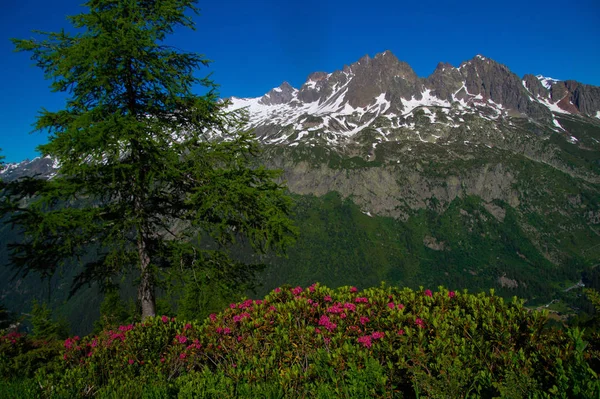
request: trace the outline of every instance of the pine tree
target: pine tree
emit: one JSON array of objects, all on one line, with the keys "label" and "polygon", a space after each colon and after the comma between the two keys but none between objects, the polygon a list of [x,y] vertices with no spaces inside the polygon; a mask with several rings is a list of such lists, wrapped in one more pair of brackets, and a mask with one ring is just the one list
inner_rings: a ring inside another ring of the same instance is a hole
[{"label": "pine tree", "polygon": [[[68,17],[76,32],[42,33],[44,40],[13,40],[17,50],[31,52],[32,58],[51,81],[51,90],[69,93],[65,108],[55,112],[42,109],[35,129],[49,132],[49,143],[38,147],[42,154],[58,161],[60,166],[57,176],[49,180],[31,178],[8,184],[7,191],[10,204],[3,210],[10,213],[10,222],[25,233],[25,240],[11,247],[11,262],[25,274],[33,270],[45,277],[51,277],[61,265],[70,265],[75,259],[85,264],[84,271],[73,280],[72,292],[93,281],[105,282],[135,266],[139,274],[138,297],[143,318],[155,315],[156,287],[162,275],[171,268],[206,271],[215,279],[234,279],[251,275],[252,266],[233,258],[227,250],[242,240],[259,253],[283,250],[294,238],[295,230],[288,217],[291,201],[280,184],[274,182],[280,173],[257,165],[258,143],[250,133],[244,131],[245,115],[227,110],[228,102],[219,100],[215,85],[210,79],[194,77],[195,70],[209,62],[198,54],[186,53],[164,44],[164,40],[177,27],[193,28],[192,14],[197,13],[194,0],[91,0],[85,3],[90,12]],[[198,83],[206,93],[198,96],[191,91]],[[91,251],[95,253],[93,261],[87,261]]]}]

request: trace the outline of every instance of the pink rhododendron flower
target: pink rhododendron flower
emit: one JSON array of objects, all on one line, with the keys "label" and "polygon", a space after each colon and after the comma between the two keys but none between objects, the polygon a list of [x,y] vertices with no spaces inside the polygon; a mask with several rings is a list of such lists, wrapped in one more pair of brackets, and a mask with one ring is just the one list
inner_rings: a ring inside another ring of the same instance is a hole
[{"label": "pink rhododendron flower", "polygon": [[254,302],[252,299],[247,299],[249,300],[246,300],[240,304],[238,306],[239,309],[252,309],[252,306]]},{"label": "pink rhododendron flower", "polygon": [[293,295],[297,296],[301,294],[303,290],[300,286],[298,286],[296,287],[291,290],[293,294]]},{"label": "pink rhododendron flower", "polygon": [[169,319],[167,316],[163,315],[161,318],[162,322],[164,323],[168,323]]},{"label": "pink rhododendron flower", "polygon": [[406,307],[402,304],[398,304],[397,307],[400,311],[401,310],[405,308]]},{"label": "pink rhododendron flower", "polygon": [[332,300],[331,296],[327,295],[324,297],[324,301],[327,302],[331,302]]},{"label": "pink rhododendron flower", "polygon": [[354,312],[356,311],[356,305],[351,303],[345,303],[344,306],[344,308]]},{"label": "pink rhododendron flower", "polygon": [[337,303],[333,305],[329,307],[328,306],[327,312],[330,313],[338,314],[343,312],[344,310],[344,309],[340,303]]},{"label": "pink rhododendron flower", "polygon": [[160,362],[163,363],[165,362],[165,358],[164,357],[160,359]]},{"label": "pink rhododendron flower", "polygon": [[340,316],[341,319],[345,319],[347,317],[346,313],[341,313]]},{"label": "pink rhododendron flower", "polygon": [[179,343],[184,344],[186,341],[187,343],[187,337],[186,337],[182,335],[177,335],[176,338],[179,342]]},{"label": "pink rhododendron flower", "polygon": [[449,297],[452,298],[456,296],[454,295],[456,295],[454,291],[449,291],[448,294]]},{"label": "pink rhododendron flower", "polygon": [[331,342],[331,339],[327,337],[324,337],[324,341],[327,345],[328,344]]},{"label": "pink rhododendron flower", "polygon": [[315,328],[315,332],[316,334],[320,334],[321,332],[322,331],[318,328]]},{"label": "pink rhododendron flower", "polygon": [[223,334],[227,335],[231,333],[231,332],[230,328],[224,328],[223,333]]},{"label": "pink rhododendron flower", "polygon": [[185,359],[186,357],[186,353],[181,353],[179,357],[181,358],[179,359]]},{"label": "pink rhododendron flower", "polygon": [[360,323],[363,325],[370,321],[368,317],[362,316],[360,318]]},{"label": "pink rhododendron flower", "polygon": [[98,340],[99,339],[95,338],[94,339],[92,342],[92,348],[94,348],[98,346]]},{"label": "pink rhododendron flower", "polygon": [[130,365],[134,364],[134,360],[133,359],[129,359],[128,362]]},{"label": "pink rhododendron flower", "polygon": [[241,322],[244,318],[249,318],[250,316],[250,314],[245,312],[235,316],[234,315],[233,320],[236,324],[237,323]]},{"label": "pink rhododendron flower", "polygon": [[276,288],[275,288],[274,292],[277,293],[278,293],[282,290],[278,287]]},{"label": "pink rhododendron flower", "polygon": [[67,338],[64,343],[64,347],[67,349],[69,349],[73,346],[74,342],[71,338]]},{"label": "pink rhododendron flower", "polygon": [[315,290],[316,283],[313,283],[310,287],[309,285],[309,290],[310,292],[314,292]]},{"label": "pink rhododendron flower", "polygon": [[364,297],[357,297],[356,299],[355,297],[355,302],[358,303],[368,303],[368,298]]},{"label": "pink rhododendron flower", "polygon": [[216,314],[213,313],[209,315],[209,319],[210,318],[212,322],[216,321]]},{"label": "pink rhododendron flower", "polygon": [[237,340],[238,342],[242,341],[243,337],[242,339],[242,336],[237,336]]},{"label": "pink rhododendron flower", "polygon": [[338,325],[330,321],[329,317],[325,315],[322,315],[319,320],[319,325],[324,327],[328,330],[330,331],[334,330],[337,326]]},{"label": "pink rhododendron flower", "polygon": [[383,332],[375,332],[370,336],[374,339],[380,339],[384,337],[385,335],[385,333]]},{"label": "pink rhododendron flower", "polygon": [[92,352],[89,352],[87,355],[87,357],[91,357],[92,356]]},{"label": "pink rhododendron flower", "polygon": [[64,360],[67,360],[68,358],[66,354],[64,354],[63,357]]},{"label": "pink rhododendron flower", "polygon": [[424,323],[422,319],[418,318],[415,320],[415,324],[420,328],[424,328]]},{"label": "pink rhododendron flower", "polygon": [[231,303],[229,306],[230,309],[234,309],[238,306],[234,303]]},{"label": "pink rhododendron flower", "polygon": [[217,327],[216,330],[217,333],[220,334],[223,332],[223,328],[221,327]]},{"label": "pink rhododendron flower", "polygon": [[429,289],[428,289],[424,291],[424,295],[427,296],[432,297],[432,291]]},{"label": "pink rhododendron flower", "polygon": [[358,342],[363,344],[365,347],[370,348],[371,348],[372,345],[371,336],[366,335],[368,336],[363,336],[358,338]]},{"label": "pink rhododendron flower", "polygon": [[192,327],[190,323],[186,323],[184,327],[184,331],[190,329],[192,328],[190,327]]},{"label": "pink rhododendron flower", "polygon": [[119,326],[119,331],[126,332],[126,331],[130,331],[134,328],[133,324],[129,324],[131,325],[123,326]]},{"label": "pink rhododendron flower", "polygon": [[388,308],[390,309],[394,309],[395,307],[394,303],[391,303],[391,302],[387,304]]},{"label": "pink rhododendron flower", "polygon": [[399,329],[401,330],[398,330],[397,334],[400,335],[404,335],[404,333],[405,333],[403,329]]},{"label": "pink rhododendron flower", "polygon": [[357,292],[358,291],[357,288],[353,286],[353,287],[350,288],[350,292],[353,293]]},{"label": "pink rhododendron flower", "polygon": [[276,311],[276,307],[272,305],[269,307],[270,312],[271,311]]}]

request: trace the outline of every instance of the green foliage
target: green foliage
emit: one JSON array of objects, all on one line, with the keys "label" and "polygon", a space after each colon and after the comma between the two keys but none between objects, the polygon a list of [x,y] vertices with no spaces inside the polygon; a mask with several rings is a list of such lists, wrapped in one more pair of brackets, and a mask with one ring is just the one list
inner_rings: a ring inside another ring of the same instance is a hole
[{"label": "green foliage", "polygon": [[[281,251],[293,241],[294,229],[287,216],[291,203],[282,186],[273,181],[280,173],[256,165],[255,157],[259,151],[256,139],[244,130],[246,118],[242,112],[227,112],[228,101],[220,101],[212,80],[195,78],[193,71],[209,63],[201,55],[182,52],[162,43],[177,27],[193,28],[194,24],[187,11],[196,12],[193,0],[140,1],[118,0],[96,0],[85,3],[89,11],[68,18],[78,33],[44,33],[44,41],[13,39],[17,50],[30,52],[33,59],[52,81],[51,89],[69,94],[64,110],[55,111],[42,110],[35,128],[50,132],[50,141],[39,149],[60,163],[58,174],[51,180],[27,178],[7,185],[8,199],[1,212],[10,214],[8,222],[24,230],[24,240],[11,246],[13,264],[25,274],[32,270],[49,279],[61,266],[81,262],[86,268],[73,280],[72,293],[92,282],[103,284],[114,276],[134,271],[139,278],[138,299],[143,319],[156,313],[156,288],[161,274],[175,265],[177,269],[212,270],[222,279],[252,277],[254,267],[227,256],[227,248],[244,238],[256,252]],[[202,97],[191,92],[194,85],[202,85],[206,92]],[[219,133],[228,140],[207,140]]]},{"label": "green foliage", "polygon": [[122,299],[118,289],[115,287],[108,289],[104,294],[104,298],[100,306],[100,317],[94,324],[95,328],[94,329],[96,333],[104,329],[114,328],[122,324],[126,324],[133,322],[132,317],[135,312],[131,305],[128,307]]},{"label": "green foliage", "polygon": [[545,328],[548,314],[528,311],[519,300],[506,301],[492,293],[473,295],[462,292],[400,289],[384,286],[359,292],[350,286],[334,290],[315,284],[305,289],[286,287],[276,289],[263,300],[247,300],[232,304],[223,312],[211,315],[204,323],[187,323],[165,316],[147,319],[142,323],[123,326],[81,339],[77,337],[66,339],[59,369],[38,372],[36,378],[45,397],[93,396],[100,397],[302,397],[542,397],[587,398],[600,394],[600,385],[594,365],[596,352],[590,353],[579,329],[564,331]]},{"label": "green foliage", "polygon": [[49,371],[55,368],[62,346],[60,341],[53,339],[39,339],[17,332],[11,332],[7,334],[0,336],[0,386],[3,381],[33,377],[36,372],[43,370]]},{"label": "green foliage", "polygon": [[596,312],[600,313],[600,293],[598,293],[598,291],[589,288],[584,290],[585,293],[587,297],[594,307],[596,311]]},{"label": "green foliage", "polygon": [[[481,199],[471,196],[456,199],[439,212],[434,198],[430,199],[431,207],[413,213],[406,221],[366,214],[350,198],[342,199],[339,194],[333,192],[321,197],[297,196],[294,220],[301,233],[295,246],[289,250],[287,259],[267,259],[269,266],[260,277],[267,290],[284,283],[304,285],[316,280],[333,287],[355,283],[362,287],[377,285],[380,281],[416,288],[420,285],[458,287],[475,291],[486,290],[492,287],[502,296],[510,298],[515,295],[545,304],[562,289],[564,281],[577,281],[582,265],[578,262],[567,267],[556,266],[549,262],[520,225],[518,212],[506,203],[497,202],[493,205],[505,213],[502,221],[490,213]],[[512,287],[503,287],[498,280],[504,276],[519,284]],[[427,243],[436,242],[437,247]]]},{"label": "green foliage", "polygon": [[45,302],[41,304],[34,300],[32,306],[30,321],[32,325],[32,337],[38,339],[49,339],[53,340],[66,338],[69,333],[69,327],[64,317],[57,321],[53,319],[52,311],[49,308]]}]

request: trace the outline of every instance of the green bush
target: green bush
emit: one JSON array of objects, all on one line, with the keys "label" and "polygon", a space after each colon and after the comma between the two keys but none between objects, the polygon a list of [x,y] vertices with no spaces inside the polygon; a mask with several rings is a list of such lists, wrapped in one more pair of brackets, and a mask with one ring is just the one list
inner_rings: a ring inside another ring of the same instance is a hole
[{"label": "green bush", "polygon": [[80,396],[119,397],[126,393],[138,397],[365,397],[467,397],[592,397],[600,393],[597,371],[591,368],[594,355],[588,353],[580,330],[563,331],[546,328],[547,313],[527,311],[519,300],[508,302],[494,295],[457,293],[441,288],[436,292],[385,287],[368,289],[362,292],[347,286],[334,290],[316,284],[306,289],[286,287],[273,291],[263,300],[248,300],[234,304],[219,314],[212,314],[203,324],[182,322],[165,316],[148,319],[143,323],[124,326],[82,339],[70,338],[65,341],[60,367],[55,372],[37,376],[46,396]]}]

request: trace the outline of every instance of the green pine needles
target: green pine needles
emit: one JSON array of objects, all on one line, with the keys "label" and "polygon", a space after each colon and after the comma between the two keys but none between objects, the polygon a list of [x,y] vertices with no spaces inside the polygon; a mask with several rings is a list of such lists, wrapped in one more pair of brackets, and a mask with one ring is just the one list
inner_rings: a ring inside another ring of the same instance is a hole
[{"label": "green pine needles", "polygon": [[[188,13],[197,13],[193,0],[91,0],[85,4],[90,11],[68,18],[76,32],[42,33],[44,40],[13,40],[17,50],[30,52],[37,66],[44,70],[53,91],[69,93],[64,109],[54,112],[42,109],[36,125],[37,130],[50,132],[49,143],[38,147],[43,154],[60,162],[59,174],[50,180],[26,178],[6,186],[7,199],[2,212],[10,214],[10,224],[24,232],[24,241],[11,246],[13,263],[21,272],[37,271],[44,277],[51,277],[60,266],[83,261],[85,269],[73,282],[73,291],[90,282],[110,283],[112,277],[134,269],[139,275],[138,297],[143,319],[155,315],[156,285],[172,270],[190,270],[220,281],[234,281],[252,274],[253,266],[231,257],[226,250],[242,239],[258,252],[281,251],[294,239],[295,229],[288,218],[291,202],[283,187],[274,181],[280,173],[255,164],[258,145],[254,137],[244,130],[246,114],[227,111],[228,102],[219,100],[215,84],[207,78],[196,78],[193,72],[210,62],[200,55],[182,52],[162,42],[178,26],[194,29],[194,23]],[[202,86],[205,94],[200,96],[191,91],[196,84]]]}]

